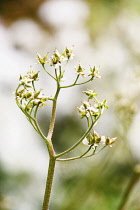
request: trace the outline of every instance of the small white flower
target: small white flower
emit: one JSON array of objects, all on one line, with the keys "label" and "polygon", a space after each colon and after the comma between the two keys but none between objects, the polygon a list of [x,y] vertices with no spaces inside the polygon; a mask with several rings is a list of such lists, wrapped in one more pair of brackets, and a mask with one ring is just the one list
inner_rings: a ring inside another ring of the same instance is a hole
[{"label": "small white flower", "polygon": [[84,138],[82,142],[84,145],[89,146],[89,143],[87,138]]},{"label": "small white flower", "polygon": [[105,136],[101,136],[101,140],[103,143],[104,145],[106,141],[106,140]]},{"label": "small white flower", "polygon": [[67,61],[69,59],[63,56],[61,56],[60,59],[60,61]]},{"label": "small white flower", "polygon": [[32,82],[33,80],[34,79],[25,78],[20,80],[20,84],[27,84]]},{"label": "small white flower", "polygon": [[73,52],[70,57],[70,60],[72,60],[75,55]]},{"label": "small white flower", "polygon": [[99,112],[97,111],[99,110],[93,107],[87,107],[87,110],[95,112]]},{"label": "small white flower", "polygon": [[36,106],[40,101],[40,99],[34,99],[33,101]]},{"label": "small white flower", "polygon": [[61,63],[57,62],[59,63],[54,64],[54,66],[57,70],[61,65]]}]

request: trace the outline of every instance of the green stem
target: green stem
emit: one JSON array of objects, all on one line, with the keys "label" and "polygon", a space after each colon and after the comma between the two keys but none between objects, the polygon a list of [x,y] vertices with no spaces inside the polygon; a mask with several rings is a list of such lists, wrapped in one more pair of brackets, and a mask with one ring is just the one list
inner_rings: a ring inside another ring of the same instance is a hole
[{"label": "green stem", "polygon": [[56,108],[58,95],[60,91],[60,88],[58,84],[57,90],[53,101],[52,114],[52,115],[51,119],[48,133],[47,138],[50,142],[53,134],[53,133],[55,121],[56,113]]},{"label": "green stem", "polygon": [[73,86],[85,84],[91,81],[92,79],[93,81],[93,77],[88,80],[85,82],[80,83],[76,83],[79,77],[77,77],[74,83],[70,85],[66,86],[62,86],[59,88],[66,88],[73,87]]},{"label": "green stem", "polygon": [[72,84],[76,84],[76,83],[78,80],[80,75],[78,74],[74,83]]},{"label": "green stem", "polygon": [[92,78],[91,78],[85,82],[74,84],[76,85],[80,85],[85,84],[91,81],[92,80],[94,79]]},{"label": "green stem", "polygon": [[52,142],[52,137],[54,128],[56,113],[56,108],[58,95],[60,90],[59,85],[57,82],[57,90],[53,101],[52,114],[51,118],[50,123],[48,134],[46,139],[47,139],[46,143],[48,148],[50,158],[48,172],[46,184],[46,186],[44,198],[42,210],[48,210],[49,206],[50,197],[51,193],[52,185],[54,176],[55,164],[56,160],[55,155],[55,153]]},{"label": "green stem", "polygon": [[50,158],[48,172],[46,184],[46,186],[44,198],[42,210],[47,210],[49,209],[49,205],[51,192],[53,182],[55,167],[55,163],[56,161],[54,157],[53,156],[51,157]]},{"label": "green stem", "polygon": [[92,128],[93,126],[93,124],[92,124],[85,133],[79,140],[80,141],[78,141],[71,147],[67,150],[55,156],[57,158],[63,156],[68,153],[70,152],[77,147],[88,134]]},{"label": "green stem", "polygon": [[81,157],[85,156],[91,149],[93,145],[90,145],[90,146],[85,153],[81,155]]},{"label": "green stem", "polygon": [[33,90],[36,91],[35,89],[34,82],[33,80],[32,82]]},{"label": "green stem", "polygon": [[93,156],[97,154],[107,146],[103,146],[105,147],[102,147],[99,151],[95,153],[96,149],[96,147],[94,151],[91,155],[83,156],[84,155],[90,150],[85,151],[87,152],[83,154],[83,155],[75,157],[63,159],[59,159],[59,158],[55,160],[58,161],[64,161],[62,162],[67,161],[69,161],[83,158],[87,158]]},{"label": "green stem", "polygon": [[85,158],[83,156],[85,155],[91,150],[92,146],[92,145],[87,149],[89,150],[85,150],[87,151],[83,154],[79,156],[70,158],[62,159],[57,158],[59,159],[56,159],[56,161],[69,161],[78,159]]},{"label": "green stem", "polygon": [[94,123],[93,120],[90,126],[82,137],[71,147],[67,150],[55,156],[57,158],[58,158],[65,155],[66,154],[70,152],[78,146],[82,141],[89,133],[90,131],[93,127],[99,118],[100,118],[101,114],[95,119]]},{"label": "green stem", "polygon": [[43,63],[42,66],[46,73],[55,80],[57,79],[47,71]]},{"label": "green stem", "polygon": [[34,120],[35,128],[36,126],[37,131],[39,134],[44,140],[47,144],[48,146],[48,142],[47,139],[43,133],[42,132],[36,120]]}]

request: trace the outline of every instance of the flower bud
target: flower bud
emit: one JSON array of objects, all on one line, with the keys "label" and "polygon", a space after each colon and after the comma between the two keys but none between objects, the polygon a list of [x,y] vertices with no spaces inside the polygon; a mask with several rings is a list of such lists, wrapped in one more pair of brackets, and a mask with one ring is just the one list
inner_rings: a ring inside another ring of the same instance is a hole
[{"label": "flower bud", "polygon": [[42,97],[40,101],[43,103],[44,102],[48,100],[48,98],[46,97]]},{"label": "flower bud", "polygon": [[89,102],[87,101],[83,101],[82,103],[85,109],[86,109],[91,106]]},{"label": "flower bud", "polygon": [[111,138],[107,137],[106,140],[105,144],[107,145],[105,146],[109,146],[112,147],[112,145],[115,141],[117,138],[118,137]]},{"label": "flower bud", "polygon": [[91,145],[95,143],[95,139],[93,135],[90,133],[88,137],[89,146],[90,145]]},{"label": "flower bud", "polygon": [[42,91],[36,91],[35,90],[34,95],[35,100],[39,95],[41,92]]},{"label": "flower bud", "polygon": [[100,137],[98,137],[95,142],[98,146],[99,144],[100,143],[102,138]]},{"label": "flower bud", "polygon": [[95,78],[100,78],[102,77],[98,75],[99,73],[100,72],[96,69],[95,65],[92,69],[92,67],[90,67],[89,74],[88,76],[97,77]]},{"label": "flower bud", "polygon": [[43,56],[45,57],[41,57],[40,54],[37,53],[38,61],[38,63],[43,64],[48,63],[48,53]]},{"label": "flower bud", "polygon": [[85,77],[84,70],[84,69],[79,63],[78,67],[75,67],[75,71],[82,76]]},{"label": "flower bud", "polygon": [[35,81],[36,80],[38,79],[39,72],[38,72],[34,74],[33,74],[31,78]]},{"label": "flower bud", "polygon": [[92,135],[91,132],[83,141],[84,144],[88,146],[93,146],[93,148],[94,148],[100,145],[100,144],[102,137],[100,136],[99,135],[95,130]]},{"label": "flower bud", "polygon": [[66,59],[67,57],[67,60],[72,59],[74,55],[73,53],[73,49],[67,48],[67,46],[62,54],[62,57],[63,55]]},{"label": "flower bud", "polygon": [[30,98],[32,96],[32,92],[27,92],[26,95],[26,99]]},{"label": "flower bud", "polygon": [[78,106],[77,108],[80,114],[81,115],[83,116],[80,118],[85,118],[83,117],[87,116],[88,113],[83,106],[80,106],[80,109]]},{"label": "flower bud", "polygon": [[88,89],[87,91],[83,91],[83,93],[84,93],[88,96],[88,100],[89,99],[95,98],[93,97],[99,95],[94,91],[96,90],[90,90]]},{"label": "flower bud", "polygon": [[20,74],[19,80],[22,80],[23,78]]},{"label": "flower bud", "polygon": [[18,90],[15,94],[17,96],[21,98],[22,98],[23,94],[25,90],[23,88],[22,90]]},{"label": "flower bud", "polygon": [[54,51],[54,57],[60,59],[60,55],[61,56],[57,49]]}]

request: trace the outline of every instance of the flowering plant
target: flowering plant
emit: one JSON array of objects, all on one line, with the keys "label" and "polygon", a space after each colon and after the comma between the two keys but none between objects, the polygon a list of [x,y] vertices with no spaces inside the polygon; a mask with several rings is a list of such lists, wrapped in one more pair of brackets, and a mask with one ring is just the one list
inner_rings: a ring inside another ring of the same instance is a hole
[{"label": "flowering plant", "polygon": [[[53,180],[56,161],[60,161],[61,162],[66,161],[70,161],[83,158],[87,158],[95,155],[108,146],[112,146],[116,138],[111,138],[99,135],[93,128],[97,123],[102,114],[103,114],[104,108],[108,108],[106,100],[100,101],[96,98],[97,94],[94,90],[88,90],[82,92],[87,96],[87,100],[82,101],[82,105],[79,107],[77,107],[78,111],[81,116],[81,119],[86,119],[87,123],[87,129],[83,135],[75,144],[65,151],[61,152],[60,154],[56,154],[53,146],[52,139],[53,132],[55,123],[57,102],[58,97],[61,89],[73,87],[79,85],[85,84],[91,81],[95,78],[100,78],[98,70],[94,67],[90,67],[87,81],[82,82],[78,82],[81,76],[86,78],[85,71],[81,64],[75,67],[76,77],[73,83],[65,86],[61,85],[64,77],[65,71],[62,66],[63,61],[67,64],[73,57],[73,49],[67,48],[60,54],[56,49],[53,54],[49,59],[48,52],[43,58],[37,53],[38,62],[36,63],[41,64],[46,73],[56,82],[56,92],[54,97],[45,96],[42,92],[42,90],[36,90],[35,84],[39,79],[39,72],[35,72],[31,69],[26,75],[20,77],[18,86],[15,92],[15,97],[17,105],[26,116],[28,120],[45,142],[47,146],[49,154],[49,163],[48,174],[46,183],[46,187],[42,209],[43,210],[48,210],[49,206],[50,197]],[[39,108],[45,106],[48,100],[52,100],[52,113],[48,133],[47,137],[44,135],[38,123],[37,118],[37,113]],[[73,150],[83,142],[88,148],[84,153],[79,155],[75,157],[65,158],[60,158]],[[55,68],[53,74],[49,72],[46,68],[46,64]]]}]

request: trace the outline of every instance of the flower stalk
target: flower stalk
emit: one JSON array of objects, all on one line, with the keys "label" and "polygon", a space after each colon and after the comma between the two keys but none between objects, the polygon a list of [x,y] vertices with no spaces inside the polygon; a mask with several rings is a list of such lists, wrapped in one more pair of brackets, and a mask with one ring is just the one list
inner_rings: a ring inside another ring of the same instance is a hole
[{"label": "flower stalk", "polygon": [[[100,78],[98,70],[94,67],[90,67],[88,78],[83,82],[78,82],[81,77],[86,78],[85,70],[80,63],[74,70],[76,71],[76,77],[73,83],[68,85],[62,86],[61,83],[63,81],[64,77],[65,70],[63,68],[63,63],[67,64],[74,56],[73,49],[66,47],[61,55],[56,48],[53,54],[49,59],[48,52],[43,58],[37,53],[38,63],[42,65],[43,69],[56,83],[56,92],[54,97],[46,96],[42,93],[42,89],[38,90],[36,89],[35,84],[39,79],[39,72],[34,72],[32,69],[23,76],[20,76],[18,86],[15,92],[15,99],[18,106],[25,115],[27,119],[44,141],[47,147],[49,155],[49,162],[48,173],[46,182],[46,186],[42,208],[42,210],[49,210],[49,205],[54,176],[56,161],[60,161],[61,162],[74,160],[91,157],[102,151],[106,146],[111,146],[117,138],[112,138],[100,136],[93,128],[97,123],[99,119],[103,113],[104,109],[109,107],[106,104],[106,99],[101,102],[96,99],[97,94],[95,90],[91,90],[83,91],[87,98],[87,100],[83,100],[81,106],[77,108],[82,120],[83,119],[86,119],[87,124],[87,128],[82,137],[77,140],[74,145],[59,154],[55,154],[55,152],[52,141],[53,133],[55,124],[57,104],[58,97],[61,89],[73,87],[78,85],[82,85],[92,81],[95,78]],[[47,105],[47,101],[52,101],[52,112],[48,132],[47,136],[44,135],[38,123],[37,118],[38,109],[39,109]],[[66,155],[75,149],[83,142],[88,148],[84,153],[75,157],[61,159],[62,156]],[[45,65],[48,65],[54,68],[53,74],[48,71]]]},{"label": "flower stalk", "polygon": [[51,192],[53,181],[54,175],[55,165],[56,161],[54,157],[52,156],[51,158],[50,156],[49,165],[47,179],[46,183],[46,187],[44,197],[43,205],[42,210],[47,210],[49,209],[49,205]]}]

